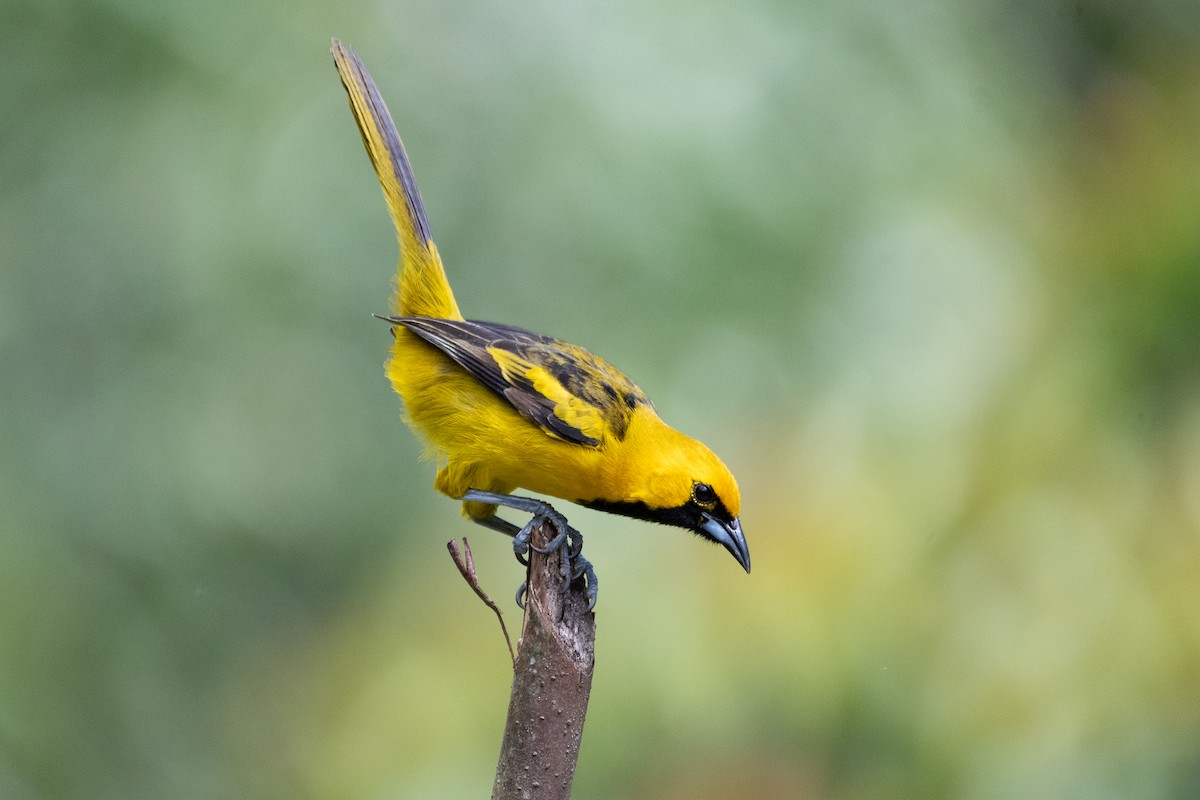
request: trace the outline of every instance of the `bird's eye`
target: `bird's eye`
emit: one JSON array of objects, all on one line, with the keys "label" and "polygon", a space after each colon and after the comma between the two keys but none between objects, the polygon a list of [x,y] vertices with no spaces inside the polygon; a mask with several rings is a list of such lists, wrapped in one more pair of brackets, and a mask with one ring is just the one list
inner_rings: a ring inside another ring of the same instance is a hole
[{"label": "bird's eye", "polygon": [[693,500],[698,504],[706,507],[714,505],[717,501],[717,497],[716,493],[710,485],[703,483],[695,483],[692,491]]}]

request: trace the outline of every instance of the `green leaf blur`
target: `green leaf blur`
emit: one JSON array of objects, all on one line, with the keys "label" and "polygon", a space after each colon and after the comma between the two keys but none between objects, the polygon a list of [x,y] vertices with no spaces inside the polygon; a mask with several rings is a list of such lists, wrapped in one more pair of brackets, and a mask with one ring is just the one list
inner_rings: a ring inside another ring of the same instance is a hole
[{"label": "green leaf blur", "polygon": [[583,344],[628,370],[670,422],[710,444],[739,476],[754,574],[684,533],[566,507],[602,577],[596,678],[574,796],[580,800],[1191,798],[1200,795],[1200,11],[1194,0],[657,3],[441,0],[383,3],[0,0],[0,654],[0,797],[12,800],[160,800],[164,798],[481,798],[490,790],[511,675],[495,620],[461,581],[443,546],[452,536],[470,536],[482,583],[520,624],[510,596],[521,577],[506,540],[461,520],[456,503],[440,496],[382,372],[389,332],[369,314],[385,311],[397,251],[385,209],[328,53],[331,35],[357,48],[375,76],[406,142],[452,284],[467,316],[522,325]]}]

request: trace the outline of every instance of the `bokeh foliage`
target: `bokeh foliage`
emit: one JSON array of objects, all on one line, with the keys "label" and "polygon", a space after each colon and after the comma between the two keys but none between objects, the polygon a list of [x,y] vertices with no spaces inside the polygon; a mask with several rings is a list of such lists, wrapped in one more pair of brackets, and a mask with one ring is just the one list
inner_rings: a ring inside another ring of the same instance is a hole
[{"label": "bokeh foliage", "polygon": [[489,791],[507,695],[506,651],[489,615],[461,583],[442,546],[451,536],[471,535],[484,584],[502,597],[520,580],[505,542],[458,519],[455,504],[439,496],[382,375],[388,331],[368,314],[384,310],[396,246],[327,51],[333,34],[360,50],[398,118],[460,303],[469,316],[521,324],[585,344],[630,370],[670,421],[708,441],[740,475],[754,574],[680,533],[573,510],[602,578],[596,682],[575,792],[577,798],[1195,798],[1200,788],[1200,7],[1190,0],[659,3],[442,0],[382,3],[0,0],[0,618],[0,798],[475,798]]}]

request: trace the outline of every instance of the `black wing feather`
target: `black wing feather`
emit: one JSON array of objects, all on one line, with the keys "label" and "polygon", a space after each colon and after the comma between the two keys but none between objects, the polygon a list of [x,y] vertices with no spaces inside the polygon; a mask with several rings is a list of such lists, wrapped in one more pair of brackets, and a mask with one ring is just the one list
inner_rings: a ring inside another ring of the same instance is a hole
[{"label": "black wing feather", "polygon": [[[403,326],[443,352],[484,385],[501,396],[523,416],[560,438],[585,446],[598,446],[600,442],[554,415],[555,404],[536,390],[525,376],[511,375],[507,378],[489,352],[489,348],[505,349],[536,364],[553,368],[558,361],[547,362],[547,354],[561,348],[560,343],[549,337],[512,326],[478,321],[417,317],[388,317],[386,321]],[[556,372],[555,376],[567,389],[571,388]],[[626,403],[630,408],[637,403]],[[610,388],[608,394],[617,394]],[[623,433],[623,424],[617,432]]]}]

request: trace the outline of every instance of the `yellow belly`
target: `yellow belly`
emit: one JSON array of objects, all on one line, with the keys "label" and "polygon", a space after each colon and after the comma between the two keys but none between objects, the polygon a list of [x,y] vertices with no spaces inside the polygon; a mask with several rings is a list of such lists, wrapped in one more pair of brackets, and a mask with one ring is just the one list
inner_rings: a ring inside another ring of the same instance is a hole
[{"label": "yellow belly", "polygon": [[544,429],[521,416],[508,402],[468,374],[443,353],[404,328],[396,328],[393,352],[386,370],[394,389],[404,401],[406,420],[440,462],[444,462],[435,484],[438,490],[456,499],[471,488],[495,492],[509,492],[518,487],[571,501],[598,496],[602,447],[586,447],[551,437]]}]

